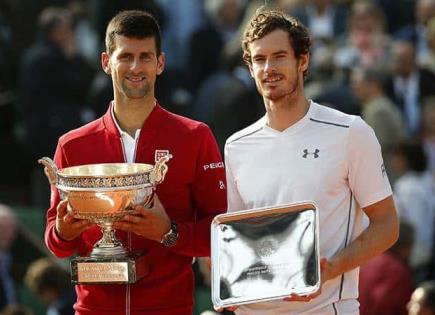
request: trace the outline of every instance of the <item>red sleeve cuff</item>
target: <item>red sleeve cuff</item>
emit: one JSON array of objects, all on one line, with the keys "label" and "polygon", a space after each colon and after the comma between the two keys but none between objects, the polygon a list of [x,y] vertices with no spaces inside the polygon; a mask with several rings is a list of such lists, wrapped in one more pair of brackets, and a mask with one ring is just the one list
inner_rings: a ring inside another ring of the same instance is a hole
[{"label": "red sleeve cuff", "polygon": [[65,258],[71,256],[76,253],[78,244],[77,245],[78,238],[70,241],[67,241],[61,238],[58,234],[54,226],[53,226],[50,231],[47,241],[48,248],[52,251],[54,255],[61,258]]}]

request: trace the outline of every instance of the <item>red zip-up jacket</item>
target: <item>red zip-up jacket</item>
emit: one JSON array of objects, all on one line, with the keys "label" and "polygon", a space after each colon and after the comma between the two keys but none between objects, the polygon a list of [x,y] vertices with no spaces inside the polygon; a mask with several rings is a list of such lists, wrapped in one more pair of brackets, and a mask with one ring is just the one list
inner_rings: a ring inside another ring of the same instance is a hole
[{"label": "red zip-up jacket", "polygon": [[[226,211],[225,174],[221,156],[215,140],[209,128],[204,124],[171,113],[156,105],[142,127],[136,149],[136,162],[141,163],[154,164],[156,154],[166,149],[173,157],[168,163],[168,170],[164,182],[157,186],[156,192],[171,219],[177,221],[179,233],[178,244],[168,249],[161,244],[127,232],[116,231],[118,238],[123,241],[124,246],[131,250],[146,250],[151,272],[135,284],[129,285],[76,285],[77,301],[74,306],[77,314],[107,315],[114,314],[192,315],[194,282],[192,268],[192,257],[210,256],[210,224],[213,217]],[[101,118],[62,136],[59,140],[54,159],[59,169],[84,164],[124,162],[122,141],[118,130],[114,122],[110,107],[108,112]],[[89,254],[94,244],[102,235],[98,227],[91,227],[74,240],[66,241],[61,240],[55,231],[56,208],[60,200],[56,187],[52,186],[51,205],[48,210],[45,234],[46,245],[59,258],[69,257],[76,254],[85,256]]]}]

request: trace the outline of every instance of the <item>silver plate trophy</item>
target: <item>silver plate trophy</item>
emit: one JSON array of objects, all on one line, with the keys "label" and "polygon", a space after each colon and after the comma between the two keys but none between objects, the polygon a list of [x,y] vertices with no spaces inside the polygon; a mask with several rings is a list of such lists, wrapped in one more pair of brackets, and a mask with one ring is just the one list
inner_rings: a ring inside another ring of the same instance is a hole
[{"label": "silver plate trophy", "polygon": [[318,213],[316,205],[311,202],[307,202],[274,207],[249,210],[223,214],[216,216],[212,223],[211,235],[212,239],[211,255],[212,267],[212,301],[217,308],[281,299],[293,293],[304,295],[316,292],[320,286],[320,267],[318,237]]},{"label": "silver plate trophy", "polygon": [[45,173],[50,183],[58,189],[61,199],[68,199],[67,209],[80,219],[86,219],[98,225],[102,230],[103,236],[94,246],[88,257],[76,257],[71,262],[72,283],[80,284],[134,283],[149,272],[145,252],[128,252],[116,237],[111,224],[129,213],[133,206],[140,205],[147,207],[152,206],[155,186],[163,182],[168,168],[166,163],[172,156],[168,155],[159,159],[155,165],[136,163],[108,163],[84,165],[65,168],[59,170],[54,162],[50,158],[44,157],[37,161],[45,166]]}]

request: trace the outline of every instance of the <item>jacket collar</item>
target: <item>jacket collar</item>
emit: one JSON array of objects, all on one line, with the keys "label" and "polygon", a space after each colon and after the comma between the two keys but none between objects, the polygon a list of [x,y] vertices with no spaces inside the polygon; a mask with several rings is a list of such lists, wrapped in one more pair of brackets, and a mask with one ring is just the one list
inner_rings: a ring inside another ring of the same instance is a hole
[{"label": "jacket collar", "polygon": [[[149,132],[154,130],[157,122],[159,117],[163,114],[165,110],[161,107],[159,103],[157,102],[150,114],[145,121],[141,129],[141,136],[145,132]],[[107,111],[102,118],[104,126],[108,133],[114,136],[121,137],[120,133],[112,115],[113,101],[110,101],[109,107]]]}]

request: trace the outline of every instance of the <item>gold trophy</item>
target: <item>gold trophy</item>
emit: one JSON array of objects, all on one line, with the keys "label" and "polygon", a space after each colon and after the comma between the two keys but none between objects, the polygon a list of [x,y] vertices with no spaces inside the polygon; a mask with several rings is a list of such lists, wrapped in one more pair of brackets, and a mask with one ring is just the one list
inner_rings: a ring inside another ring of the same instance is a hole
[{"label": "gold trophy", "polygon": [[145,252],[128,252],[117,238],[112,227],[113,223],[127,214],[134,206],[139,205],[146,207],[152,206],[155,187],[163,181],[168,169],[166,163],[171,158],[170,154],[160,158],[155,165],[136,163],[108,163],[84,165],[64,168],[59,170],[54,162],[48,157],[41,158],[37,161],[45,166],[45,173],[50,183],[58,189],[61,199],[68,200],[67,210],[72,212],[76,218],[88,220],[98,225],[102,230],[103,236],[94,246],[88,257],[75,257],[71,262],[71,268],[72,282],[76,284],[95,284],[134,283],[149,272]]}]

